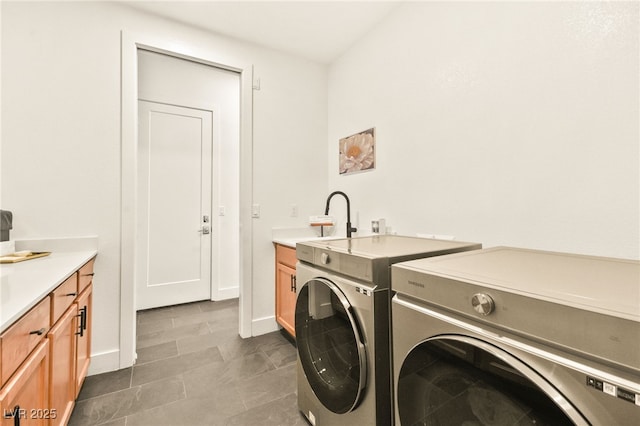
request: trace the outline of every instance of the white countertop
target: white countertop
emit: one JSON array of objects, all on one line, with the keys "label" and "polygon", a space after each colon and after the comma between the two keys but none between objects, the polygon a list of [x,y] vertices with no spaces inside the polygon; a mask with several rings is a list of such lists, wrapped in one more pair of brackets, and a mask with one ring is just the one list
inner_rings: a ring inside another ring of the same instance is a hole
[{"label": "white countertop", "polygon": [[290,247],[295,248],[298,242],[328,240],[346,238],[342,237],[328,236],[330,237],[306,237],[284,238],[273,238],[272,241],[277,244],[284,245]]},{"label": "white countertop", "polygon": [[40,301],[77,270],[97,254],[97,238],[93,237],[95,244],[88,243],[86,241],[73,245],[70,240],[64,240],[64,244],[46,243],[41,240],[30,245],[26,241],[23,245],[16,243],[16,247],[21,247],[21,250],[28,249],[35,251],[51,251],[52,253],[48,256],[12,264],[0,264],[0,333],[6,329]]},{"label": "white countertop", "polygon": [[[325,233],[330,234],[326,236],[319,236],[320,230],[316,227],[308,227],[304,228],[272,228],[272,242],[278,244],[294,248],[298,242],[343,239],[347,237],[344,235],[336,235],[334,227],[325,227]],[[366,236],[371,234],[368,232],[359,232],[356,236]]]}]

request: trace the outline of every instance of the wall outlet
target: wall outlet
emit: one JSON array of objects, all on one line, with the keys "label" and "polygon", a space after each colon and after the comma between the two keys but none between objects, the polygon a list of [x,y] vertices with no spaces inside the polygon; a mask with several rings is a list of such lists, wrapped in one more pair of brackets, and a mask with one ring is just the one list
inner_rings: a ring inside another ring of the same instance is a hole
[{"label": "wall outlet", "polygon": [[218,212],[219,216],[225,216],[226,212],[225,206],[219,206]]},{"label": "wall outlet", "polygon": [[290,210],[290,216],[293,217],[298,217],[298,208],[297,204],[292,204]]},{"label": "wall outlet", "polygon": [[260,216],[260,205],[258,204],[253,204],[252,207],[252,217],[255,218],[259,218]]}]

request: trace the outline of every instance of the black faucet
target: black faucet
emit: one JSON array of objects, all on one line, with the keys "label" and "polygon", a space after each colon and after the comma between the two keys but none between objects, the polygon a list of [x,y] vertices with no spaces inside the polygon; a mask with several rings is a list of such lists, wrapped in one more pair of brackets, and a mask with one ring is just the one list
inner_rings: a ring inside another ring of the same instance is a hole
[{"label": "black faucet", "polygon": [[348,197],[344,192],[340,191],[333,191],[328,197],[326,203],[325,211],[324,215],[328,215],[329,211],[330,204],[331,198],[335,195],[341,195],[345,198],[347,205],[347,214],[346,233],[348,238],[351,238],[353,232],[357,232],[357,228],[351,227],[350,214],[350,201]]}]

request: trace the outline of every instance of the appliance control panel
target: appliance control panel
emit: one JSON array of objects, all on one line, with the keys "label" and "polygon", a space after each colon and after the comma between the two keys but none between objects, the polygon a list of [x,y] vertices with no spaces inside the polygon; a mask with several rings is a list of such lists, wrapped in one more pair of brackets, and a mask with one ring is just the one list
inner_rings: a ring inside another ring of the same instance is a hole
[{"label": "appliance control panel", "polygon": [[640,406],[640,395],[632,391],[628,390],[616,385],[599,379],[591,376],[586,376],[586,382],[587,386],[594,388],[597,390],[609,395],[613,397],[616,397],[625,401],[633,403],[638,406]]}]

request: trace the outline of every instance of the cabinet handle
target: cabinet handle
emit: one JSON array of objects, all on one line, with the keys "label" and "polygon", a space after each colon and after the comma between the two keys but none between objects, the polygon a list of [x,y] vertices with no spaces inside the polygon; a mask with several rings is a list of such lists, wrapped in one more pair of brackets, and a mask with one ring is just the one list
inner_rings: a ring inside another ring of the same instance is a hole
[{"label": "cabinet handle", "polygon": [[8,412],[5,410],[3,417],[6,419],[10,419],[13,418],[14,420],[14,426],[20,426],[20,419],[22,415],[23,415],[22,410],[19,405],[16,405],[13,409]]},{"label": "cabinet handle", "polygon": [[40,328],[42,329],[32,331],[28,334],[32,335],[36,334],[40,336],[40,335],[44,334],[46,330],[45,328]]},{"label": "cabinet handle", "polygon": [[87,326],[87,308],[86,304],[83,308],[83,317],[81,323],[83,330],[86,330]]},{"label": "cabinet handle", "polygon": [[82,274],[82,276],[94,276],[95,273],[88,273],[86,274]]},{"label": "cabinet handle", "polygon": [[74,292],[72,293],[65,294],[65,296],[73,296],[73,297],[77,296],[77,293]]},{"label": "cabinet handle", "polygon": [[294,274],[290,275],[291,285],[290,289],[292,292],[296,292],[297,284],[297,280],[296,275],[292,275]]},{"label": "cabinet handle", "polygon": [[84,307],[80,309],[80,314],[76,316],[80,317],[80,319],[79,332],[74,333],[79,336],[82,337],[84,336],[84,331],[86,328],[86,304]]}]

